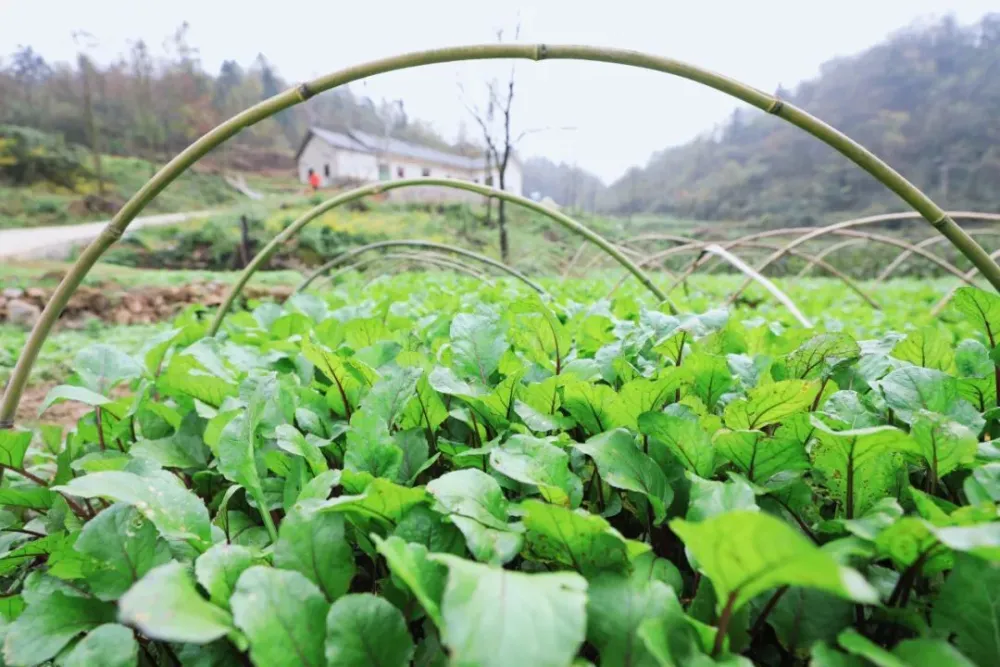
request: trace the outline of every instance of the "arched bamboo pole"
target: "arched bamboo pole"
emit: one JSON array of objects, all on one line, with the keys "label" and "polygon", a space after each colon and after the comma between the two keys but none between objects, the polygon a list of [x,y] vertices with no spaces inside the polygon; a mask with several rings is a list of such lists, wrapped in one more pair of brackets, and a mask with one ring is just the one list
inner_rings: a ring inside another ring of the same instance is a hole
[{"label": "arched bamboo pole", "polygon": [[340,194],[319,204],[303,214],[270,241],[248,264],[230,290],[219,309],[209,330],[209,335],[214,335],[232,304],[250,278],[284,242],[293,237],[306,225],[320,215],[336,207],[368,196],[401,188],[435,186],[462,190],[500,199],[513,203],[546,216],[576,234],[599,247],[635,276],[659,301],[668,303],[672,311],[676,312],[676,307],[642,270],[608,241],[585,226],[563,214],[524,197],[482,185],[454,179],[418,178],[370,184]]},{"label": "arched bamboo pole", "polygon": [[416,253],[384,253],[372,257],[360,259],[345,266],[327,277],[327,282],[333,283],[339,276],[351,271],[356,270],[368,265],[382,261],[390,260],[406,262],[415,262],[427,264],[441,268],[460,272],[483,282],[490,282],[485,275],[464,264],[428,254]]},{"label": "arched bamboo pole", "polygon": [[[787,250],[813,239],[835,231],[857,226],[893,220],[913,218],[912,214],[895,213],[885,214],[845,221],[817,229],[791,241],[783,249],[776,251],[763,260],[756,268],[760,272],[785,255]],[[988,220],[999,220],[1000,216],[996,214],[991,214],[972,212],[955,212],[944,214],[949,218]],[[911,251],[939,264],[943,268],[943,260],[921,248],[917,248],[911,244]],[[749,285],[751,281],[747,279],[730,297],[729,302],[737,298]],[[983,249],[986,259],[992,264],[997,265]],[[957,277],[964,280],[964,275],[958,270]],[[973,238],[963,231],[966,237]],[[976,243],[977,248],[983,248]],[[1000,287],[994,286],[1000,291]],[[974,266],[979,266],[974,262]]]},{"label": "arched bamboo pole", "polygon": [[[569,262],[563,270],[561,279],[564,283],[575,265],[582,256],[585,249],[588,244],[584,241],[571,258]],[[624,254],[634,258],[639,258],[643,257],[642,253],[626,246],[620,243],[614,243],[615,247]],[[585,273],[591,269],[597,262],[606,255],[599,254],[594,257],[580,270]]]},{"label": "arched bamboo pole", "polygon": [[354,258],[371,251],[389,248],[420,248],[453,253],[502,271],[522,282],[540,294],[548,296],[547,292],[542,287],[520,272],[498,261],[483,255],[456,246],[421,240],[390,240],[367,244],[344,252],[337,255],[314,270],[294,289],[293,294],[303,291],[315,280],[333,268],[345,263]]},{"label": "arched bamboo pole", "polygon": [[720,257],[748,276],[749,279],[760,284],[780,302],[784,305],[789,312],[806,328],[813,328],[812,324],[802,313],[790,298],[772,282],[727,250],[714,243],[704,245],[704,252],[710,253]]},{"label": "arched bamboo pole", "polygon": [[[970,285],[975,284],[964,275],[962,271],[949,262],[926,250],[904,241],[888,236],[848,229],[837,229],[830,232],[840,235],[853,236],[910,250],[914,253],[923,257]],[[769,257],[791,255],[794,250],[794,245],[798,245],[794,241],[773,252]],[[732,303],[749,287],[750,281],[746,279],[742,285],[726,299],[726,303]],[[760,266],[770,266],[769,262],[765,260]]]},{"label": "arched bamboo pole", "polygon": [[[729,242],[721,243],[724,248],[731,249],[734,243],[738,243],[742,241],[794,234],[802,234],[807,237],[802,242],[821,237],[827,233],[836,233],[837,230],[869,225],[898,220],[920,219],[920,216],[912,212],[899,212],[888,214],[882,214],[853,219],[822,227],[809,227],[785,228],[760,232],[744,236]],[[673,283],[667,289],[668,293],[687,280],[699,266],[715,258],[711,255],[698,257],[692,261]],[[947,214],[953,218],[958,219],[989,220],[1000,219],[1000,215],[967,211],[954,211]],[[740,293],[748,285],[744,284],[741,288]],[[799,244],[797,239],[795,245]]]},{"label": "arched bamboo pole", "polygon": [[[634,237],[621,241],[616,244],[620,249],[624,250],[629,249],[630,244],[646,241],[670,241],[682,244],[689,244],[693,242],[698,242],[697,239],[678,235],[655,233],[649,233]],[[580,270],[584,273],[591,270],[602,258],[602,255],[596,255]],[[669,270],[661,267],[662,270],[673,276]]]},{"label": "arched bamboo pole", "polygon": [[567,249],[566,245],[557,241],[551,241],[544,244],[539,244],[529,251],[523,253],[516,253],[511,263],[515,268],[524,267],[537,267],[543,264],[546,266],[559,265],[564,259]]},{"label": "arched bamboo pole", "polygon": [[848,239],[832,245],[824,249],[810,260],[806,264],[799,272],[795,278],[804,278],[815,265],[821,260],[825,260],[826,257],[844,248],[866,243],[867,239],[858,238],[853,239]]},{"label": "arched bamboo pole", "polygon": [[[941,298],[933,307],[930,312],[931,317],[937,317],[951,301],[960,286],[956,286]],[[965,277],[971,279],[979,272],[975,266],[965,273]],[[990,257],[995,259],[1000,257],[1000,248],[990,254]]]},{"label": "arched bamboo pole", "polygon": [[582,255],[586,247],[586,242],[582,242],[579,247],[565,267],[562,274],[562,280],[565,281],[578,260]]},{"label": "arched bamboo pole", "polygon": [[668,241],[681,244],[685,244],[698,241],[694,234],[688,236],[654,232],[642,234],[620,241],[617,245],[624,246],[630,246],[636,243],[642,243],[648,241]]},{"label": "arched bamboo pole", "polygon": [[[821,258],[798,250],[792,250],[789,254],[816,264],[835,277],[839,279],[874,309],[881,310],[880,305],[851,278]],[[708,242],[700,242],[696,241],[682,246],[676,246],[655,255],[651,256],[640,262],[640,266],[646,266],[664,258],[667,253],[673,254],[677,252],[698,250],[707,253],[707,246],[712,244]],[[752,240],[750,236],[745,241],[730,247],[750,247],[774,250],[781,248],[779,245]],[[622,285],[620,280],[611,291],[609,297]],[[733,264],[726,257],[717,252],[711,254],[726,259],[728,263]]]},{"label": "arched bamboo pole", "polygon": [[[728,250],[755,243],[767,238],[800,233],[809,233],[815,229],[810,227],[770,230],[741,237],[720,246]],[[706,242],[693,241],[687,244],[672,247],[649,256],[639,262],[639,267],[645,267],[676,254],[684,253],[701,250]],[[832,234],[865,239],[879,243],[884,243],[904,248],[911,248],[911,244],[891,238],[852,230],[834,230]],[[675,280],[668,288],[666,292],[670,292],[689,278],[692,267],[699,268],[715,257],[711,255],[699,255]],[[943,268],[957,276],[962,275],[960,270],[934,255],[932,260],[944,264]],[[800,252],[799,256],[811,259],[812,255],[807,255]],[[776,250],[784,246],[773,245],[768,246]]]},{"label": "arched bamboo pole", "polygon": [[[895,272],[895,270],[914,254],[908,250],[904,250],[888,265],[883,270],[875,279],[877,283],[882,283]],[[971,237],[987,236],[1000,236],[1000,230],[980,229],[975,229],[966,231]],[[945,238],[938,236],[933,236],[919,242],[914,246],[922,248],[937,244]]]},{"label": "arched bamboo pole", "polygon": [[486,44],[419,51],[373,61],[341,70],[301,84],[261,102],[232,117],[204,135],[160,169],[119,211],[98,237],[85,249],[50,298],[24,346],[9,380],[0,409],[0,429],[11,428],[18,403],[42,344],[75,290],[106,249],[120,238],[129,224],[150,201],[190,166],[213,149],[242,130],[325,91],[372,75],[437,63],[503,58],[583,60],[621,64],[671,74],[711,87],[787,121],[826,143],[859,166],[900,197],[949,240],[978,267],[996,289],[1000,290],[1000,266],[931,199],[883,161],[849,137],[792,104],[740,82],[684,62],[628,50],[574,45],[550,45]]},{"label": "arched bamboo pole", "polygon": [[[598,254],[593,257],[580,269],[580,273],[585,275],[594,268],[596,264],[605,258],[602,254]],[[621,244],[615,246],[625,253],[640,260],[645,259],[646,255]],[[666,273],[673,279],[674,273],[665,267],[661,267],[660,270]]]},{"label": "arched bamboo pole", "polygon": [[[963,280],[963,272],[949,262],[924,249],[917,248],[912,244],[893,237],[850,229],[833,229],[826,232],[835,235],[863,238],[873,242],[890,245],[901,248],[910,250],[934,263],[947,272]],[[749,235],[728,244],[727,247],[731,248],[758,239],[776,236],[783,236],[794,233],[812,234],[816,228],[788,228]],[[686,272],[699,267],[709,261],[704,257],[698,257],[687,267]],[[668,293],[684,282],[689,273],[684,273],[667,288]],[[744,283],[737,292],[730,296],[728,302],[735,300],[748,285]],[[665,251],[660,255],[668,255],[671,251]],[[788,248],[791,243],[783,247]]]},{"label": "arched bamboo pole", "polygon": [[382,257],[391,255],[396,259],[421,262],[447,269],[453,269],[482,281],[492,283],[491,277],[479,269],[457,258],[430,251],[416,251],[412,252],[386,253]]}]

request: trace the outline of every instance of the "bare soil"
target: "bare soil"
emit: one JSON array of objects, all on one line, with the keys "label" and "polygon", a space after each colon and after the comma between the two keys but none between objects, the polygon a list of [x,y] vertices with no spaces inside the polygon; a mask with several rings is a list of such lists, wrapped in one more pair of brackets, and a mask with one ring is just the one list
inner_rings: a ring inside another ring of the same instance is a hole
[{"label": "bare soil", "polygon": [[[127,289],[115,283],[108,283],[96,286],[82,286],[75,291],[59,320],[66,327],[83,326],[87,320],[95,318],[114,324],[148,324],[170,319],[190,304],[201,304],[209,308],[220,305],[229,289],[229,285],[219,282],[194,282],[186,285],[176,286],[146,286]],[[43,308],[48,301],[53,290],[49,288],[30,287],[17,297],[7,297],[0,295],[0,322],[7,321],[7,303],[15,298]],[[246,287],[243,292],[243,299],[267,299],[284,300],[291,292],[291,287]]]}]

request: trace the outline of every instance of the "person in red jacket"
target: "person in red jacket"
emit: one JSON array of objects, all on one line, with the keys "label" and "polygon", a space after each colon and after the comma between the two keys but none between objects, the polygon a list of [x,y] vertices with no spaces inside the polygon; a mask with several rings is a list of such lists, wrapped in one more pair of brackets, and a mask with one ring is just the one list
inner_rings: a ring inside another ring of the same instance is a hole
[{"label": "person in red jacket", "polygon": [[316,172],[312,168],[309,171],[308,181],[314,192],[316,192],[320,185],[320,178]]}]

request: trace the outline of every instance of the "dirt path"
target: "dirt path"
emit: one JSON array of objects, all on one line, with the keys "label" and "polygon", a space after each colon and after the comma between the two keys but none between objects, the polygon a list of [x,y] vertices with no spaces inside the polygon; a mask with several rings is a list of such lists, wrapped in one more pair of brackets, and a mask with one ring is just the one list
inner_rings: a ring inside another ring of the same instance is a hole
[{"label": "dirt path", "polygon": [[[8,229],[0,230],[0,258],[17,259],[38,258],[63,259],[68,257],[73,248],[90,241],[97,237],[108,223],[108,220],[74,225]],[[219,212],[215,210],[196,211],[156,215],[135,218],[130,224],[128,231],[145,227],[175,224],[197,219],[206,218]]]}]

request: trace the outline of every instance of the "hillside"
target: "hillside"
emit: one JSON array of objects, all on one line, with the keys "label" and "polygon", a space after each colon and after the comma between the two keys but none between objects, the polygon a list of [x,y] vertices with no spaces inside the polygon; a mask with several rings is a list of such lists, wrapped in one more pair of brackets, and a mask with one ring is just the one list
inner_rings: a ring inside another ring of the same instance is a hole
[{"label": "hillside", "polygon": [[528,196],[536,193],[541,197],[549,197],[561,205],[574,209],[593,211],[606,186],[597,176],[577,166],[564,163],[557,164],[544,157],[533,157],[525,160],[523,167],[523,189]]},{"label": "hillside", "polygon": [[[1000,102],[1000,14],[992,14],[974,26],[961,26],[950,20],[909,28],[860,54],[825,63],[818,78],[778,94],[848,134],[878,154],[947,208],[1000,211],[1000,125],[996,121]],[[655,154],[647,165],[614,183],[598,204],[612,212],[647,211],[703,219],[735,219],[764,218],[776,224],[810,224],[851,213],[899,210],[900,202],[874,180],[830,148],[787,123],[754,110],[737,110],[726,124],[711,135]]]},{"label": "hillside", "polygon": [[[29,45],[20,46],[13,54],[0,53],[0,125],[24,126],[61,136],[70,144],[96,146],[101,152],[164,161],[228,117],[291,86],[262,53],[246,66],[227,59],[215,73],[204,70],[197,47],[188,41],[186,23],[156,52],[141,40],[136,40],[127,54],[111,64],[95,63],[82,54],[76,63],[52,62]],[[450,147],[427,123],[408,116],[401,100],[375,102],[344,87],[322,93],[304,104],[287,110],[242,132],[211,158],[233,169],[291,168],[291,158],[310,125],[334,128],[349,127],[380,134],[388,128],[394,136],[444,148]]]}]

